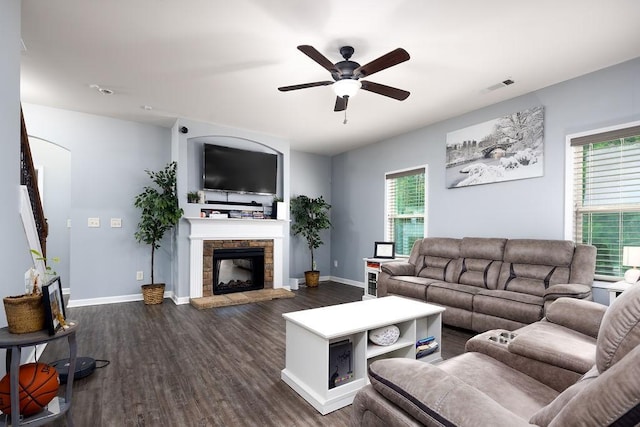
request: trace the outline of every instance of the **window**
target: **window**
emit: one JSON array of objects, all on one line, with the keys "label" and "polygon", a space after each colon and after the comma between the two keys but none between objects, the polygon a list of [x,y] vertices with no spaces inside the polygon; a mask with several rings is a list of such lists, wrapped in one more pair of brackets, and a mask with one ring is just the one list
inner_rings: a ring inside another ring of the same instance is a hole
[{"label": "window", "polygon": [[640,246],[640,125],[570,138],[572,158],[572,175],[573,187],[571,191],[573,201],[572,214],[573,234],[575,242],[591,244],[597,247],[596,270],[596,277],[602,279],[620,278],[628,267],[622,266],[623,246]]},{"label": "window", "polygon": [[415,241],[425,236],[426,212],[426,174],[427,166],[388,173],[385,176],[385,199],[386,203],[385,216],[385,240],[395,242],[396,256],[409,256],[410,252]]}]

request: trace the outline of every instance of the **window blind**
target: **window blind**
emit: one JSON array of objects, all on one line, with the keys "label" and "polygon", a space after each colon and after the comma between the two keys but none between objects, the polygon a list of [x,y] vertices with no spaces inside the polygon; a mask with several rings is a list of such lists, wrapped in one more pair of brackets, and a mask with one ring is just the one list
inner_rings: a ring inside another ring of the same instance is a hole
[{"label": "window blind", "polygon": [[414,241],[424,237],[424,228],[426,213],[426,168],[423,167],[404,171],[389,173],[385,176],[386,221],[385,228],[385,239],[396,243],[395,247],[397,255],[409,255]]},{"label": "window blind", "polygon": [[614,131],[586,136],[572,139],[574,188],[573,189],[574,215],[574,238],[577,243],[592,244],[597,247],[596,278],[620,278],[628,267],[622,266],[622,254],[624,246],[640,246],[640,127],[630,127]]}]

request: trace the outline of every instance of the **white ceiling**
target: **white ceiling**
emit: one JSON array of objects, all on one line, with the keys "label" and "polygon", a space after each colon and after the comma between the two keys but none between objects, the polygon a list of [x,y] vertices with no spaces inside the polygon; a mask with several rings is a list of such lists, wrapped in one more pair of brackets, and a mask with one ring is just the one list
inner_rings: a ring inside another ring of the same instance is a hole
[{"label": "white ceiling", "polygon": [[[22,36],[26,49],[22,56],[22,101],[169,127],[180,117],[250,130],[285,138],[295,150],[331,155],[378,141],[640,56],[640,1],[636,0],[384,0],[106,0],[22,0]],[[412,59],[366,79],[412,92],[408,99],[401,102],[363,90],[349,102],[347,125],[343,113],[333,112],[335,98],[330,85],[289,92],[278,92],[277,87],[332,79],[327,71],[295,48],[302,44],[312,45],[334,63],[340,60],[339,46],[350,45],[356,49],[352,60],[364,64],[400,46],[408,51]],[[510,77],[516,83],[488,93],[485,89]],[[114,95],[103,95],[90,85],[114,90]]]}]

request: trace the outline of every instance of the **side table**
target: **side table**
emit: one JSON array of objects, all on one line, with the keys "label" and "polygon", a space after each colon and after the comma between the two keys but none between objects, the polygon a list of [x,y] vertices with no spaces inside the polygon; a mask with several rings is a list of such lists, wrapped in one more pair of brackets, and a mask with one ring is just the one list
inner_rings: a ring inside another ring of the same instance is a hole
[{"label": "side table", "polygon": [[611,305],[616,298],[623,292],[633,285],[626,282],[626,281],[622,280],[617,282],[611,283],[600,283],[596,284],[594,283],[593,288],[605,289],[608,293],[609,297],[609,305]]},{"label": "side table", "polygon": [[[15,427],[23,425],[34,426],[40,426],[48,423],[66,414],[67,425],[73,427],[73,423],[70,410],[77,352],[76,333],[78,326],[78,321],[68,320],[69,329],[60,330],[54,335],[49,335],[46,330],[23,334],[11,334],[6,327],[0,329],[0,348],[6,349],[6,369],[10,376],[11,392],[11,406],[10,425]],[[18,376],[21,357],[21,351],[23,347],[29,347],[67,337],[69,348],[69,370],[64,397],[55,396],[44,411],[29,417],[20,419],[19,407]],[[4,425],[9,425],[9,415],[0,415],[0,421],[4,421]]]},{"label": "side table", "polygon": [[363,258],[364,264],[364,293],[362,300],[377,298],[377,284],[378,276],[381,270],[381,264],[389,262],[397,261],[397,259],[387,258]]}]

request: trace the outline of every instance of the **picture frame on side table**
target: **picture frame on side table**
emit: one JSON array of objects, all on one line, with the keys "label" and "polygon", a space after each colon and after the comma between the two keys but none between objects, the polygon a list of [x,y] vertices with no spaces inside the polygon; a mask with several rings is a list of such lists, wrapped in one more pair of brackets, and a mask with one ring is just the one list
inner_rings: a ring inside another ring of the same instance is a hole
[{"label": "picture frame on side table", "polygon": [[380,258],[391,259],[395,258],[395,242],[374,242],[374,258]]},{"label": "picture frame on side table", "polygon": [[45,314],[45,324],[50,335],[54,335],[65,323],[65,314],[62,290],[59,275],[50,280],[47,284],[43,286],[43,299]]}]

